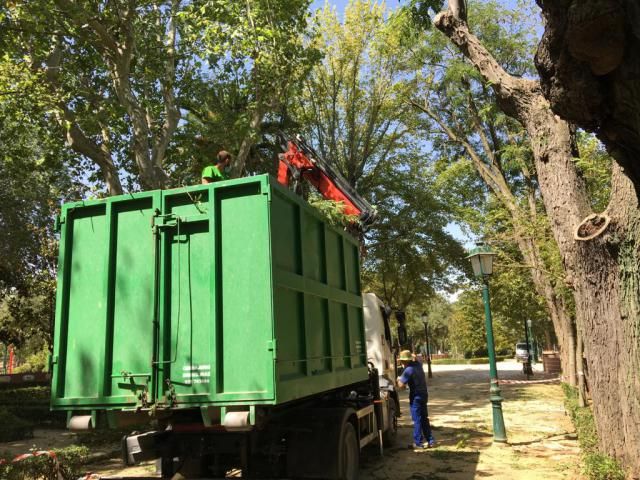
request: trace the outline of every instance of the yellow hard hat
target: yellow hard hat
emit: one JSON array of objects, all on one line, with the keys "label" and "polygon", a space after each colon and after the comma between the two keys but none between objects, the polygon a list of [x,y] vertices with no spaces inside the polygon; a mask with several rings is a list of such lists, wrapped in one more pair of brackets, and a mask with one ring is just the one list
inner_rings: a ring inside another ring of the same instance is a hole
[{"label": "yellow hard hat", "polygon": [[402,361],[411,361],[412,359],[412,355],[410,350],[404,350],[400,352],[399,356],[399,360]]}]

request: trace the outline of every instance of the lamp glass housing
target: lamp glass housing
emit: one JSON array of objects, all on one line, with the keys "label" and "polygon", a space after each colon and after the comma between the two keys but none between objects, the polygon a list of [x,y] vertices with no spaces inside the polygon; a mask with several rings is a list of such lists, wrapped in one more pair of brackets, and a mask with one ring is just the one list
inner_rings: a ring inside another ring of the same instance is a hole
[{"label": "lamp glass housing", "polygon": [[493,271],[493,260],[495,253],[491,251],[490,247],[486,246],[479,242],[478,246],[470,251],[468,257],[471,262],[473,271],[475,276],[478,277],[492,275]]}]

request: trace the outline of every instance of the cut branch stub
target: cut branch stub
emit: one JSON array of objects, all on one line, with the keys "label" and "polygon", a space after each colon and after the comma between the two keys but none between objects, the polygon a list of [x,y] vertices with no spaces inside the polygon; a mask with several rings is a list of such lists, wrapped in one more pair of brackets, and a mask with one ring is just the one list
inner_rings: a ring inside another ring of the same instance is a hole
[{"label": "cut branch stub", "polygon": [[591,214],[584,219],[576,228],[574,234],[574,239],[578,241],[589,241],[601,235],[607,228],[610,222],[610,217],[605,214]]}]

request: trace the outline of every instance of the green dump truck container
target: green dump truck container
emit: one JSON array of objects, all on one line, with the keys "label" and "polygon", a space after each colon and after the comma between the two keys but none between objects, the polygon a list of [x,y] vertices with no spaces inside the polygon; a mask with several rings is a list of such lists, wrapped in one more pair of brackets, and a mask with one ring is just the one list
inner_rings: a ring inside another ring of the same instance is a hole
[{"label": "green dump truck container", "polygon": [[94,411],[150,408],[227,407],[253,405],[278,405],[368,379],[359,266],[358,245],[352,237],[326,223],[314,209],[267,175],[176,189],[145,192],[64,204],[59,220],[60,244],[52,378],[52,406],[53,410]]}]

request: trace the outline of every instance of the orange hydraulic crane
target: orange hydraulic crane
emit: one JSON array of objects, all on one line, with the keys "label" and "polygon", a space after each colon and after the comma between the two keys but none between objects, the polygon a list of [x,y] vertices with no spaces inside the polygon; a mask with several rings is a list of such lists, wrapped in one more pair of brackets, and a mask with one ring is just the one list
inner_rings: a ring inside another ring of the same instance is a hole
[{"label": "orange hydraulic crane", "polygon": [[278,176],[278,183],[291,188],[299,194],[300,181],[304,179],[314,186],[323,197],[344,204],[344,214],[358,216],[361,229],[365,230],[376,219],[376,210],[356,192],[340,173],[335,170],[317,154],[312,147],[305,142],[299,135],[294,138],[280,135],[285,152],[279,155]]}]

